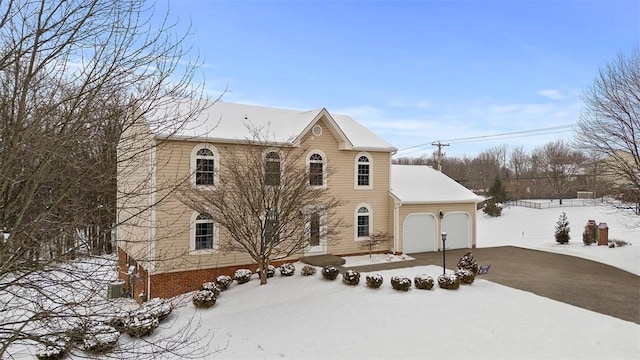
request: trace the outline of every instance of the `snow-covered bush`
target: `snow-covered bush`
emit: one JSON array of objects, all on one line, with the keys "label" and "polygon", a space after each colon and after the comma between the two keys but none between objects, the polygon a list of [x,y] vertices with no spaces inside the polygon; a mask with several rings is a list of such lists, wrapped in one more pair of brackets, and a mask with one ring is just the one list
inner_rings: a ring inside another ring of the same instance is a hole
[{"label": "snow-covered bush", "polygon": [[[272,278],[275,274],[276,269],[275,266],[271,265],[268,265],[267,270],[267,278]],[[254,273],[259,274],[260,272],[259,266]]]},{"label": "snow-covered bush", "polygon": [[339,274],[339,270],[334,266],[332,265],[328,265],[322,268],[322,275],[324,279],[331,280],[335,280]]},{"label": "snow-covered bush", "polygon": [[470,270],[475,276],[477,273],[479,268],[478,263],[471,252],[467,252],[465,255],[460,258],[457,264],[457,268],[465,269]]},{"label": "snow-covered bush", "polygon": [[153,316],[157,317],[160,322],[162,321],[173,311],[174,307],[167,299],[154,298],[143,304],[143,308],[147,309]]},{"label": "snow-covered bush", "polygon": [[124,330],[126,333],[133,337],[140,337],[148,335],[152,333],[154,329],[158,327],[159,323],[158,319],[149,309],[145,307],[141,307],[141,308],[130,312],[128,317],[125,319]]},{"label": "snow-covered bush", "polygon": [[284,276],[290,276],[294,275],[295,271],[295,267],[293,264],[289,263],[285,263],[281,265],[279,269],[281,275]]},{"label": "snow-covered bush", "polygon": [[475,278],[475,276],[473,272],[467,269],[459,268],[455,271],[456,278],[457,277],[460,281],[461,283],[466,284],[470,284],[474,282]]},{"label": "snow-covered bush", "polygon": [[555,231],[555,238],[558,243],[563,244],[567,244],[570,239],[569,231],[570,232],[569,222],[565,212],[560,215],[556,224]]},{"label": "snow-covered bush", "polygon": [[[622,247],[627,245],[631,245],[631,244],[623,240],[615,239],[611,239],[607,242],[609,242],[610,247]],[[615,245],[613,246],[610,245]]]},{"label": "snow-covered bush", "polygon": [[192,303],[198,308],[208,308],[212,306],[216,303],[217,298],[214,292],[210,290],[200,290],[195,292],[192,298]]},{"label": "snow-covered bush", "polygon": [[371,274],[366,276],[366,285],[371,288],[377,289],[378,288],[382,285],[383,281],[383,277],[381,275],[377,274]]},{"label": "snow-covered bush", "polygon": [[224,291],[228,289],[232,283],[232,281],[233,281],[231,277],[226,275],[221,275],[216,278],[216,279],[215,283],[221,291]]},{"label": "snow-covered bush", "polygon": [[343,281],[345,284],[352,285],[359,285],[360,273],[354,270],[347,270],[343,275]]},{"label": "snow-covered bush", "polygon": [[129,311],[124,309],[117,309],[115,313],[109,317],[103,322],[106,324],[117,329],[118,331],[123,332],[124,332],[124,328],[126,320],[127,319],[129,315]]},{"label": "snow-covered bush", "polygon": [[101,324],[97,324],[87,328],[83,341],[83,347],[85,351],[97,353],[110,351],[116,344],[121,333],[115,328],[108,325]]},{"label": "snow-covered bush", "polygon": [[410,289],[411,285],[411,281],[408,277],[401,275],[397,275],[399,276],[392,276],[391,280],[391,284],[393,288],[394,289],[403,291],[407,291]]},{"label": "snow-covered bush", "polygon": [[425,274],[420,274],[415,276],[414,281],[414,285],[417,289],[421,289],[428,290],[432,289],[434,284],[434,280],[432,277]]},{"label": "snow-covered bush", "polygon": [[43,338],[43,343],[40,344],[36,354],[37,359],[42,360],[55,360],[62,359],[68,352],[72,346],[72,340],[67,336],[51,336],[53,337]]},{"label": "snow-covered bush", "polygon": [[458,289],[460,285],[460,279],[454,274],[443,274],[438,276],[438,283],[440,288],[447,289]]},{"label": "snow-covered bush", "polygon": [[214,294],[217,298],[220,294],[221,290],[219,286],[214,282],[206,282],[204,283],[203,283],[200,290],[208,290],[214,292]]},{"label": "snow-covered bush", "polygon": [[234,277],[238,284],[243,284],[249,282],[253,273],[248,269],[239,269],[235,271],[234,276]]},{"label": "snow-covered bush", "polygon": [[301,274],[304,276],[312,276],[316,274],[316,268],[312,266],[308,265],[304,265],[301,270]]}]

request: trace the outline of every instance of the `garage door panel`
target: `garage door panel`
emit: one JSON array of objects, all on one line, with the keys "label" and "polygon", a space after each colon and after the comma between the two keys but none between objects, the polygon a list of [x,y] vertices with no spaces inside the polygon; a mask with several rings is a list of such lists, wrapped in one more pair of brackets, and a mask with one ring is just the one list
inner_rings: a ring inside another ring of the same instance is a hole
[{"label": "garage door panel", "polygon": [[469,248],[471,245],[471,241],[470,226],[471,222],[469,214],[465,213],[447,213],[443,219],[442,224],[443,231],[447,233],[446,245],[447,249],[454,249]]},{"label": "garage door panel", "polygon": [[437,247],[435,232],[436,234],[436,224],[435,217],[430,214],[418,213],[420,214],[409,214],[405,219],[403,226],[403,247],[404,253],[412,253],[436,251]]}]

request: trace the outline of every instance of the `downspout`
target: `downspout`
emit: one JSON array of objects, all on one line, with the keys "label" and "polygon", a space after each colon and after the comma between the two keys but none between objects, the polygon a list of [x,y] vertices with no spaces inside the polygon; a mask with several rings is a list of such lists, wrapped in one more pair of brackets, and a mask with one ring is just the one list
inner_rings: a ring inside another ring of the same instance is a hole
[{"label": "downspout", "polygon": [[394,199],[393,221],[394,221],[393,231],[394,243],[393,252],[394,254],[398,253],[399,247],[399,210],[402,205],[402,203],[397,201]]},{"label": "downspout", "polygon": [[149,197],[149,213],[148,252],[147,279],[147,299],[151,299],[151,279],[153,263],[152,261],[154,252],[153,243],[155,239],[156,231],[155,227],[156,221],[156,167],[156,142],[153,138],[151,142],[149,172],[150,170],[149,188],[150,192]]}]

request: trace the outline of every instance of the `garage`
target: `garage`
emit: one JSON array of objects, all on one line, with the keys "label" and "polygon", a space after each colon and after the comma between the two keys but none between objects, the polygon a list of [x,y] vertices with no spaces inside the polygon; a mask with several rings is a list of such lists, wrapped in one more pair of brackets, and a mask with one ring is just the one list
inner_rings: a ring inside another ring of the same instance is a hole
[{"label": "garage", "polygon": [[431,214],[423,213],[414,213],[406,216],[403,226],[403,252],[406,253],[431,252],[437,250],[436,225],[435,217]]},{"label": "garage", "polygon": [[446,246],[447,249],[471,248],[471,219],[468,213],[458,212],[447,213],[442,220],[442,230],[447,233]]}]

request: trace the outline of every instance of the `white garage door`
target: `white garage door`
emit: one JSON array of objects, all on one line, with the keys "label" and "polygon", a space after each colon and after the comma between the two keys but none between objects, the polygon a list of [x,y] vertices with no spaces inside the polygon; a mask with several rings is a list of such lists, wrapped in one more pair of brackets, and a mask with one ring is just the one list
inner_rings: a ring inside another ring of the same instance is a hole
[{"label": "white garage door", "polygon": [[410,214],[405,218],[403,226],[403,247],[404,253],[408,253],[429,252],[437,250],[436,233],[436,224],[435,217],[430,214],[419,213],[417,214]]},{"label": "white garage door", "polygon": [[467,248],[471,247],[471,231],[470,233],[471,222],[469,214],[465,213],[448,213],[444,216],[442,225],[443,231],[447,233],[446,246],[447,249],[454,249]]}]

